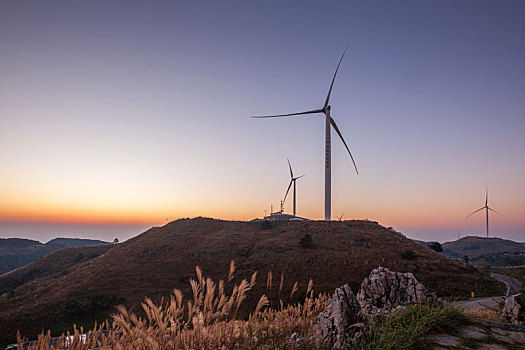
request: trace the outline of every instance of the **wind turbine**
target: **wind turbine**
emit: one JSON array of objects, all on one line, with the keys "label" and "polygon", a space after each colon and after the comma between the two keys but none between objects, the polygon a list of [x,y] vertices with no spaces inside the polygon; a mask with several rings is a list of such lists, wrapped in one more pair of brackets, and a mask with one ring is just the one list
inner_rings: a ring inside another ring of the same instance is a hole
[{"label": "wind turbine", "polygon": [[296,113],[285,114],[264,116],[252,116],[252,118],[269,118],[293,116],[299,115],[323,113],[325,116],[325,165],[324,163],[325,171],[325,220],[330,222],[331,218],[331,126],[332,126],[341,139],[349,154],[355,168],[357,174],[358,174],[358,170],[352,155],[337,125],[331,115],[331,107],[329,104],[330,97],[335,79],[342,60],[348,49],[347,47],[340,59],[335,72],[326,98],[323,107],[319,109]]},{"label": "wind turbine", "polygon": [[475,213],[484,209],[486,210],[486,233],[487,239],[489,236],[489,210],[490,210],[500,215],[504,216],[504,215],[496,211],[488,206],[488,189],[486,186],[486,197],[485,206],[473,212],[466,217],[467,218],[474,214]]},{"label": "wind turbine", "polygon": [[290,182],[284,198],[283,203],[283,205],[285,201],[291,187],[291,186],[293,182],[293,216],[296,216],[296,180],[305,176],[304,174],[298,177],[296,177],[294,178],[293,172],[290,164],[289,159],[287,159],[288,161],[291,176],[291,180]]}]

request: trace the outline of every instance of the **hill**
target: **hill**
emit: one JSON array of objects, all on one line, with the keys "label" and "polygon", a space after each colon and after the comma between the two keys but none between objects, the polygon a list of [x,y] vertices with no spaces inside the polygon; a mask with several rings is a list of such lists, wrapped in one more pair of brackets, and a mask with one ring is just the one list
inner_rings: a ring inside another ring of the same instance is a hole
[{"label": "hill", "polygon": [[[0,296],[0,343],[13,341],[17,328],[26,336],[33,337],[43,328],[52,327],[54,332],[71,328],[72,322],[91,328],[93,320],[108,317],[116,305],[121,303],[130,308],[140,309],[141,302],[147,295],[157,302],[176,288],[181,289],[186,297],[191,296],[189,278],[195,278],[195,266],[200,266],[205,274],[215,280],[226,279],[230,261],[235,260],[237,267],[234,282],[249,277],[255,270],[259,272],[258,282],[246,303],[248,307],[263,293],[269,296],[273,303],[277,303],[280,274],[284,274],[283,294],[289,295],[295,281],[299,283],[299,288],[293,299],[284,298],[285,302],[294,302],[304,298],[304,291],[310,278],[314,280],[314,291],[332,293],[334,288],[348,282],[356,292],[362,280],[374,268],[381,265],[397,271],[410,271],[430,289],[442,296],[467,296],[473,289],[479,296],[504,293],[504,287],[473,267],[445,257],[405,237],[401,234],[370,221],[323,222],[319,221],[295,221],[264,224],[253,222],[236,222],[197,218],[179,220],[160,227],[153,228],[123,243],[114,246],[102,254],[51,274],[35,276]],[[273,291],[268,292],[266,283],[268,270],[273,272]],[[39,261],[16,272],[21,274],[40,265]],[[10,274],[0,275],[0,288],[7,283]]]},{"label": "hill", "polygon": [[97,240],[62,238],[56,238],[44,244],[38,241],[26,239],[14,238],[0,238],[0,275],[7,272],[28,264],[54,251],[67,247],[84,246],[91,245],[108,244],[108,242]]},{"label": "hill", "polygon": [[514,266],[525,265],[525,243],[516,242],[499,238],[489,238],[472,236],[468,236],[452,242],[447,242],[443,244],[444,254],[457,258],[461,258],[466,255],[473,265],[484,266],[488,265],[495,266]]},{"label": "hill", "polygon": [[12,271],[0,276],[0,296],[6,293],[13,297],[15,289],[24,284],[33,280],[52,275],[58,274],[63,275],[67,273],[70,269],[79,264],[94,258],[104,253],[115,246],[111,244],[77,247],[64,248],[53,252],[26,266]]}]

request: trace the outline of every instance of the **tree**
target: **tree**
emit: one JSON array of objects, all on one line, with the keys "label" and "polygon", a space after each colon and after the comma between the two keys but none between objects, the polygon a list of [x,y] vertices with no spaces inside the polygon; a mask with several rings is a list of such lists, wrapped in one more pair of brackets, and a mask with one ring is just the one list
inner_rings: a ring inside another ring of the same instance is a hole
[{"label": "tree", "polygon": [[463,258],[464,261],[467,265],[469,261],[469,256],[468,255],[464,255]]},{"label": "tree", "polygon": [[443,252],[443,250],[442,246],[439,242],[435,241],[433,241],[429,246],[429,248],[437,252]]}]

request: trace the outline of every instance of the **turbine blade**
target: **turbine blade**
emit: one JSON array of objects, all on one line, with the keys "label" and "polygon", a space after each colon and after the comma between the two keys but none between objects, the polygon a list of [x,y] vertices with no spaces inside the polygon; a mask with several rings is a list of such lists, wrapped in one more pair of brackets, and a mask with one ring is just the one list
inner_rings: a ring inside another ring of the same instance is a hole
[{"label": "turbine blade", "polygon": [[467,218],[474,214],[475,213],[484,209],[486,208],[484,207],[481,208],[473,212],[467,216],[465,217]]},{"label": "turbine blade", "polygon": [[330,118],[330,122],[331,124],[334,128],[336,132],[339,136],[344,144],[350,156],[354,166],[357,174],[359,174],[358,170],[352,155],[344,139],[335,122],[333,118],[331,116]]},{"label": "turbine blade", "polygon": [[299,115],[310,114],[323,113],[325,112],[321,109],[316,109],[318,110],[314,110],[296,113],[284,114],[277,115],[261,116],[251,116],[251,118],[269,118],[282,117]]},{"label": "turbine blade", "polygon": [[505,215],[500,213],[489,207],[487,207],[488,209],[502,216],[507,217]]},{"label": "turbine blade", "polygon": [[488,206],[488,188],[486,185],[486,199],[485,206]]},{"label": "turbine blade", "polygon": [[302,175],[293,179],[294,180],[300,179],[301,178],[305,176],[305,174]]},{"label": "turbine blade", "polygon": [[291,180],[287,190],[285,196],[283,200],[283,206],[285,201],[286,200],[287,194],[288,194],[292,184],[293,180]]},{"label": "turbine blade", "polygon": [[289,159],[287,159],[288,161],[290,171],[291,175],[292,180],[293,178],[293,173],[290,163]]},{"label": "turbine blade", "polygon": [[331,93],[336,76],[341,63],[348,49],[348,47],[347,47],[342,55],[338,64],[332,80],[327,97],[326,96],[325,105],[324,103],[323,109],[325,109],[328,105]]}]

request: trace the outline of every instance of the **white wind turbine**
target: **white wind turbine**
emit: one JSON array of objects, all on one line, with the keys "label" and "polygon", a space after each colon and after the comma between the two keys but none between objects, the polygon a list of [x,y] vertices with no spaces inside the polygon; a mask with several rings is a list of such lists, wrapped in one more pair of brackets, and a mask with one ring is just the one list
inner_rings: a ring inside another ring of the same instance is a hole
[{"label": "white wind turbine", "polygon": [[322,108],[303,112],[277,115],[263,116],[254,116],[251,118],[268,118],[292,116],[299,115],[323,113],[325,116],[325,188],[325,220],[330,222],[331,218],[331,126],[332,126],[341,139],[351,158],[357,174],[358,172],[354,159],[340,131],[330,113],[331,107],[329,101],[333,86],[338,70],[344,56],[349,48],[346,48],[338,64],[332,80],[330,86],[325,102]]},{"label": "white wind turbine", "polygon": [[291,187],[293,182],[293,216],[296,216],[296,180],[305,176],[304,174],[298,177],[294,177],[291,165],[288,159],[289,168],[290,170],[291,180],[288,187],[283,201],[283,206],[284,204],[284,203]]},{"label": "white wind turbine", "polygon": [[474,214],[475,213],[484,209],[486,210],[486,233],[487,239],[489,236],[489,210],[490,210],[500,215],[504,216],[504,215],[496,211],[488,206],[488,189],[486,186],[486,197],[485,206],[473,212],[466,217],[467,218]]}]

